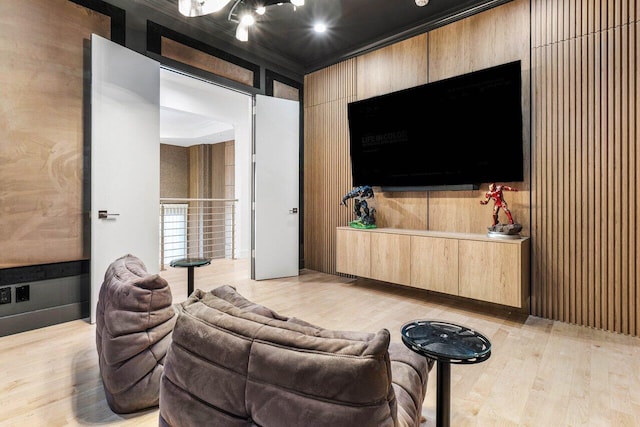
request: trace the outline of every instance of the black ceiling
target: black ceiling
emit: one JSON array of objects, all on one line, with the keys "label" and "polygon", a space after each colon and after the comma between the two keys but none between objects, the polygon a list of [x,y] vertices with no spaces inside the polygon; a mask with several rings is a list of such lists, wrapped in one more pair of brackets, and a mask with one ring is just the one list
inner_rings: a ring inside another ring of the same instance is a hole
[{"label": "black ceiling", "polygon": [[[305,5],[296,8],[290,3],[268,6],[265,15],[257,17],[256,23],[249,29],[249,39],[246,43],[235,40],[236,23],[227,20],[234,1],[219,12],[199,17],[183,18],[178,11],[177,0],[167,0],[175,5],[175,15],[190,24],[230,43],[236,47],[275,61],[295,66],[297,72],[304,74],[336,63],[353,56],[429,30],[511,0],[430,0],[426,6],[418,7],[414,0],[306,0]],[[316,34],[311,27],[318,20],[326,21],[328,29],[325,33]],[[162,4],[166,14],[168,9],[166,0],[147,0],[151,6]],[[247,5],[258,0],[242,0]],[[241,3],[236,10],[242,7]]]}]

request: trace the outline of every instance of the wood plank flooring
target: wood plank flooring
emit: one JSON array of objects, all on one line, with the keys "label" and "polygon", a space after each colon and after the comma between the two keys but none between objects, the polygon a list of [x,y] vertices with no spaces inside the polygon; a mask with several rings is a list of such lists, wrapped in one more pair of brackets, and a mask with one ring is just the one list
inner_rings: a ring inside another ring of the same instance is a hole
[{"label": "wood plank flooring", "polygon": [[[302,269],[299,277],[256,282],[249,279],[248,264],[243,260],[214,262],[211,266],[195,269],[195,286],[206,291],[223,284],[232,284],[243,295],[284,315],[297,317],[327,328],[368,331],[386,328],[391,332],[392,341],[400,341],[399,330],[404,323],[416,319],[439,319],[455,322],[477,329],[491,340],[493,348],[491,359],[477,365],[452,365],[451,376],[452,405],[451,410],[452,426],[640,426],[640,339],[462,302],[421,291],[369,280],[354,280]],[[95,342],[95,326],[83,319],[37,330],[0,338],[0,426],[65,426],[96,425],[157,426],[158,409],[125,416],[114,414],[106,403],[98,369]],[[186,269],[171,269],[161,273],[170,283],[176,304],[186,298]],[[421,427],[435,427],[436,369],[432,370],[423,410],[426,420]]]}]

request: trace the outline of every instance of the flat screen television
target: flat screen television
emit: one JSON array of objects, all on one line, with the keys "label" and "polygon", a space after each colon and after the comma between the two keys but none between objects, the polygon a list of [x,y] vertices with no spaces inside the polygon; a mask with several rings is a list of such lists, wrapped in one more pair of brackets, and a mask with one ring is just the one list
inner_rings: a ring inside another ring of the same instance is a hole
[{"label": "flat screen television", "polygon": [[388,94],[348,103],[348,117],[353,186],[413,187],[450,186],[496,182],[523,181],[523,140],[521,96],[521,63],[517,61]]}]

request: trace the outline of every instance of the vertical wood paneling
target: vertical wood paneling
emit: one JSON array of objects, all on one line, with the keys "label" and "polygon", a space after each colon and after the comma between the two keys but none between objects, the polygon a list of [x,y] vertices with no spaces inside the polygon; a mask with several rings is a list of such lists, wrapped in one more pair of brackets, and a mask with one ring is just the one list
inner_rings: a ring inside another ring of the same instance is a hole
[{"label": "vertical wood paneling", "polygon": [[[638,63],[640,56],[638,37],[638,0],[554,0],[512,2],[427,34],[428,48],[429,82],[515,59],[527,59],[531,41],[531,112],[532,122],[525,127],[532,130],[531,158],[530,205],[528,195],[519,202],[527,217],[530,209],[532,245],[532,283],[531,310],[534,315],[639,336],[640,314],[640,269],[636,266],[638,254],[640,199],[636,193],[640,158],[636,144],[640,138],[638,96]],[[376,67],[368,70],[358,69],[355,82],[340,71],[344,64],[317,72],[305,79],[307,122],[305,144],[309,144],[305,161],[305,209],[319,211],[305,220],[305,250],[309,267],[332,273],[334,225],[342,225],[352,217],[350,209],[336,207],[341,195],[349,189],[350,176],[346,122],[331,114],[330,102],[346,98],[347,82],[351,82],[351,100],[358,90],[370,95],[392,90],[385,78],[394,78],[382,52],[359,61],[358,66]],[[476,196],[437,193],[416,204],[398,197],[380,199],[383,208],[394,211],[427,209],[427,228],[438,229],[451,218],[468,216],[482,218],[483,212],[474,213]],[[453,231],[483,232],[473,225],[454,222]],[[360,85],[360,77],[373,75],[382,86]],[[529,9],[531,32],[521,45],[517,40],[529,27]],[[332,195],[322,186],[345,185]],[[343,129],[342,143],[335,145],[336,129]],[[346,151],[338,156],[330,151],[341,147]],[[341,101],[343,111],[348,101]]]},{"label": "vertical wood paneling", "polygon": [[[306,267],[324,272],[335,273],[335,228],[346,224],[355,217],[352,211],[353,201],[349,200],[346,207],[339,205],[341,198],[352,189],[347,114],[348,102],[425,83],[427,70],[426,61],[426,50],[427,35],[425,34],[313,73],[305,76],[305,158],[304,163],[305,183],[304,250]],[[391,198],[377,192],[375,202],[378,212],[386,212],[379,217],[382,224],[404,228],[426,228],[426,199],[424,195],[406,194],[394,194]]]},{"label": "vertical wood paneling", "polygon": [[83,108],[87,100],[83,100],[85,48],[82,43],[94,33],[110,38],[110,18],[67,0],[35,0],[27,2],[15,0],[1,0],[0,6],[0,129],[0,268],[88,259],[88,229],[86,200],[83,196],[84,152]]},{"label": "vertical wood paneling", "polygon": [[[528,236],[530,231],[530,65],[530,3],[526,0],[519,0],[440,28],[429,33],[429,81],[431,82],[501,64],[513,61],[520,60],[522,68],[522,98],[523,128],[524,182],[502,183],[518,188],[518,192],[505,194],[506,198],[515,220],[523,225],[523,235]],[[490,209],[477,203],[488,189],[488,182],[476,191],[436,191],[428,193],[428,230],[483,233],[492,222]]]},{"label": "vertical wood paneling", "polygon": [[[359,100],[408,88],[413,87],[427,83],[428,63],[427,59],[428,45],[428,34],[422,34],[384,48],[357,57],[357,99]],[[377,211],[376,218],[378,226],[383,227],[413,229],[427,229],[427,197],[425,192],[395,192],[383,193],[376,187],[374,205]]]},{"label": "vertical wood paneling", "polygon": [[336,227],[345,225],[352,219],[351,202],[345,207],[339,205],[342,196],[351,189],[351,175],[348,138],[347,103],[355,100],[355,60],[349,60],[309,75],[305,76],[305,113],[304,200],[304,243],[305,267],[323,272],[336,273],[335,253],[336,237]]},{"label": "vertical wood paneling", "polygon": [[357,87],[356,94],[358,100],[366,99],[375,96],[389,93],[427,83],[427,34],[422,34],[384,48],[357,57]]},{"label": "vertical wood paneling", "polygon": [[637,171],[640,160],[636,146],[638,138],[638,35],[636,17],[638,2],[579,0],[551,2],[532,0],[533,119],[532,233],[533,253],[532,313],[541,316],[627,334],[638,335],[640,299],[638,293],[637,243],[638,239],[637,222],[639,207],[637,192]]}]

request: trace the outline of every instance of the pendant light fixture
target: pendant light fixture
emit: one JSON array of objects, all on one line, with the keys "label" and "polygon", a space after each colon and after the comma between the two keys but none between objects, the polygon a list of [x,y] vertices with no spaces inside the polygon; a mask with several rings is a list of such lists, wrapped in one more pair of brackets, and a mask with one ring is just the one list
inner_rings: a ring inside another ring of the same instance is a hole
[{"label": "pendant light fixture", "polygon": [[189,17],[196,17],[217,12],[226,6],[232,0],[179,0],[179,12],[183,15]]}]

